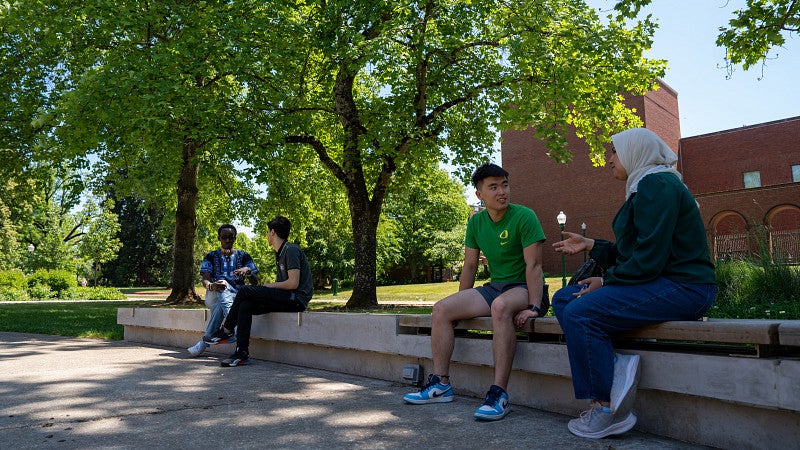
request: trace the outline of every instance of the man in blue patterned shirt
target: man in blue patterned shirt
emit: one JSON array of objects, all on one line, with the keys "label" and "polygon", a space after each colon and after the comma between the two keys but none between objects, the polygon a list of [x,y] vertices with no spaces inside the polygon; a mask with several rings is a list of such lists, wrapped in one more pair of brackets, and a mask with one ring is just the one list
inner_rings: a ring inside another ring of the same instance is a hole
[{"label": "man in blue patterned shirt", "polygon": [[[219,329],[223,321],[229,312],[235,297],[241,287],[245,285],[245,277],[254,285],[259,284],[256,275],[258,271],[251,256],[242,250],[234,249],[237,232],[233,225],[228,224],[218,227],[218,239],[220,243],[220,249],[207,253],[201,263],[200,272],[203,279],[202,284],[206,289],[205,304],[211,311],[209,321],[204,336],[193,346],[187,349],[192,356],[199,356],[208,348],[209,344],[205,342]],[[216,343],[234,342],[234,336],[231,340]]]}]

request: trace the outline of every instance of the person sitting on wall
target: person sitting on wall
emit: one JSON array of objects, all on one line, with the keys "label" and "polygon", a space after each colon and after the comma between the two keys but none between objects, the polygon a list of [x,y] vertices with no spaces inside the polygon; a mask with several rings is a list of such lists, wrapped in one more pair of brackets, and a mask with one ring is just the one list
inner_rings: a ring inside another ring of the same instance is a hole
[{"label": "person sitting on wall", "polygon": [[306,256],[299,246],[287,241],[291,227],[290,221],[285,217],[277,216],[268,223],[268,241],[276,253],[276,282],[266,283],[262,286],[244,286],[235,297],[231,310],[223,324],[206,343],[211,344],[228,341],[235,336],[237,344],[236,352],[220,362],[223,367],[231,367],[251,364],[249,345],[252,322],[252,316],[275,312],[301,312],[305,310],[313,294],[313,283],[309,264]]},{"label": "person sitting on wall", "polygon": [[[405,395],[404,401],[411,404],[425,404],[452,401],[454,397],[449,375],[449,366],[455,343],[453,326],[456,321],[482,316],[491,316],[493,325],[494,379],[482,405],[475,411],[474,417],[481,420],[500,420],[510,412],[508,395],[506,391],[517,343],[515,326],[522,326],[527,320],[545,315],[549,305],[544,290],[542,268],[542,246],[545,236],[535,212],[523,206],[510,203],[510,190],[507,171],[494,164],[484,164],[476,169],[472,177],[478,199],[484,203],[485,209],[475,214],[468,222],[465,241],[465,256],[458,292],[434,304],[432,315],[431,345],[433,360],[433,373],[429,376],[427,385],[421,391]],[[491,269],[491,282],[476,288],[474,284],[481,251],[485,256]]]},{"label": "person sitting on wall", "polygon": [[248,253],[233,247],[237,236],[237,229],[232,225],[226,224],[219,227],[218,231],[219,249],[207,253],[201,264],[200,271],[203,285],[206,290],[205,305],[211,312],[204,336],[193,346],[187,349],[192,356],[199,356],[211,345],[206,343],[219,328],[223,320],[228,314],[239,289],[245,285],[245,277],[253,284],[258,284],[257,276],[258,270],[252,258]]},{"label": "person sitting on wall", "polygon": [[715,268],[709,255],[705,229],[697,203],[673,166],[677,160],[675,153],[651,130],[635,128],[613,135],[609,165],[615,178],[626,182],[626,199],[612,223],[616,242],[587,238],[577,233],[565,232],[566,239],[553,244],[555,251],[571,255],[588,250],[590,254],[606,271],[604,277],[591,277],[560,289],[553,296],[553,309],[565,335],[576,399],[591,399],[591,407],[567,425],[574,435],[589,438],[601,438],[628,432],[638,420],[632,411],[639,375],[639,355],[614,354],[612,337],[622,332],[665,321],[698,320],[708,310],[716,296]]}]

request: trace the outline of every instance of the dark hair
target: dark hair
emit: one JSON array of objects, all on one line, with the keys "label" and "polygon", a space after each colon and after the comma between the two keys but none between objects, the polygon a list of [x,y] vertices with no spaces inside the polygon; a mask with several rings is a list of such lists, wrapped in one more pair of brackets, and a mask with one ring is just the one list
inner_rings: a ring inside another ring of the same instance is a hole
[{"label": "dark hair", "polygon": [[275,230],[276,234],[282,239],[286,240],[289,235],[291,227],[291,222],[285,217],[281,216],[277,216],[269,221],[267,225],[269,230]]},{"label": "dark hair", "polygon": [[237,234],[237,231],[235,227],[231,224],[223,224],[225,225],[221,225],[218,229],[218,236],[221,234],[222,230],[227,229],[229,229],[233,231],[234,236],[238,235]]},{"label": "dark hair", "polygon": [[480,189],[480,185],[485,178],[492,177],[501,177],[508,178],[508,172],[501,167],[495,164],[491,163],[485,163],[477,168],[474,172],[472,176],[472,182],[476,189]]}]

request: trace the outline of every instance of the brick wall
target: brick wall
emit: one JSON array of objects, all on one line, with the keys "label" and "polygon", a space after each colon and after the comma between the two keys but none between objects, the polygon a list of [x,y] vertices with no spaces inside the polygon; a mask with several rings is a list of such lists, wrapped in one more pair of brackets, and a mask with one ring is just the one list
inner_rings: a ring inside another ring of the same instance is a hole
[{"label": "brick wall", "polygon": [[[557,275],[562,273],[561,256],[552,250],[551,244],[560,239],[560,230],[555,218],[561,210],[567,215],[566,231],[581,233],[581,223],[587,224],[586,236],[613,240],[611,223],[625,196],[625,183],[612,177],[611,169],[607,167],[594,167],[588,157],[588,145],[573,135],[568,138],[568,148],[574,153],[574,158],[569,164],[561,164],[548,157],[544,142],[536,139],[532,129],[522,130],[511,130],[502,132],[502,164],[509,173],[512,201],[533,208],[541,222],[547,239],[543,253],[543,268],[546,273]],[[630,107],[634,108],[647,127],[653,129],[677,152],[680,132],[677,108],[677,94],[665,84],[661,89],[642,96],[629,98],[625,103]],[[584,262],[584,256],[580,254],[566,257],[567,278]]]},{"label": "brick wall", "polygon": [[791,165],[800,165],[800,116],[788,119],[681,139],[679,170],[683,173],[685,182],[693,193],[699,194],[743,189],[743,172],[760,171],[762,187],[792,182]]}]

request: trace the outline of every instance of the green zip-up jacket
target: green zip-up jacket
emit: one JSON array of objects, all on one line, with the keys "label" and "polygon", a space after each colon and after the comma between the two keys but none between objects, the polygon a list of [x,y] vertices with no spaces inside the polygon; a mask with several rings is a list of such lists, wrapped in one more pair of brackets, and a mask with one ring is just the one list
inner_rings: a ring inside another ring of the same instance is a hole
[{"label": "green zip-up jacket", "polygon": [[607,269],[603,284],[639,284],[652,281],[661,275],[676,282],[693,283],[715,283],[715,269],[709,255],[705,228],[695,199],[678,177],[669,173],[654,173],[644,177],[638,184],[638,191],[630,195],[615,217],[612,226],[616,239],[615,243],[603,240],[596,240],[590,255],[601,265]]}]

